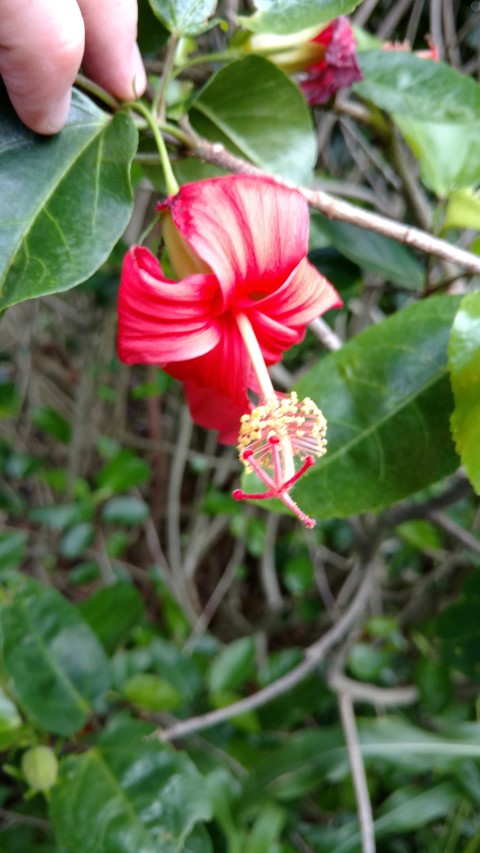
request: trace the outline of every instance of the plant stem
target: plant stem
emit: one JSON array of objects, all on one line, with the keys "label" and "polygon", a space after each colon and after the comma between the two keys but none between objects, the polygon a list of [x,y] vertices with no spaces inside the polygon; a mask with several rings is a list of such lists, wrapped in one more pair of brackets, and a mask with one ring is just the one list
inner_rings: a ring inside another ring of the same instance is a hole
[{"label": "plant stem", "polygon": [[159,153],[160,159],[164,174],[168,195],[174,195],[179,192],[179,187],[172,169],[164,139],[161,133],[156,119],[148,107],[140,101],[130,103],[131,107],[139,112],[146,120],[152,132]]},{"label": "plant stem", "polygon": [[[456,264],[473,273],[480,273],[480,257],[412,226],[403,224],[339,199],[323,191],[300,187],[291,182],[276,178],[278,183],[298,190],[305,198],[311,207],[315,208],[331,219],[345,221],[367,230],[387,236],[406,245]],[[191,155],[231,172],[253,175],[266,176],[265,172],[251,163],[231,153],[220,143],[212,143],[202,138],[192,136],[189,142],[189,149]]]},{"label": "plant stem", "polygon": [[178,38],[175,34],[172,34],[168,41],[162,73],[159,83],[158,88],[153,101],[152,108],[153,113],[159,122],[163,122],[166,114],[166,96],[168,84],[171,77],[175,60]]},{"label": "plant stem", "polygon": [[115,111],[119,110],[121,106],[120,102],[98,84],[81,74],[77,74],[75,81],[75,85],[93,96]]}]

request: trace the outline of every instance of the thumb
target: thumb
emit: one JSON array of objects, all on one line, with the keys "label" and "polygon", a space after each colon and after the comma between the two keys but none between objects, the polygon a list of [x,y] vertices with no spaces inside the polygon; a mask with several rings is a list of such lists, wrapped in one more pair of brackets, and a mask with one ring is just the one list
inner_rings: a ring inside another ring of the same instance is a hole
[{"label": "thumb", "polygon": [[64,0],[60,3],[55,0],[2,0],[2,12],[0,20],[0,72],[15,110],[23,122],[30,128],[38,133],[51,134],[61,129],[67,117],[71,97],[70,90],[81,62],[84,49],[84,26],[80,11],[75,0]]}]

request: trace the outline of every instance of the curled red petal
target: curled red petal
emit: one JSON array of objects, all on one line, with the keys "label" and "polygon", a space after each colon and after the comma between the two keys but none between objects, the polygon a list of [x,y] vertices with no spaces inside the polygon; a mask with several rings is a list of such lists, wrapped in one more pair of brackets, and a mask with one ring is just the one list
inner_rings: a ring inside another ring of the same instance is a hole
[{"label": "curled red petal", "polygon": [[218,342],[211,350],[195,358],[169,363],[162,365],[169,374],[182,381],[191,380],[194,384],[219,394],[234,401],[241,406],[245,406],[247,399],[247,392],[250,370],[250,361],[234,318],[227,314],[221,318],[221,330]]},{"label": "curled red petal", "polygon": [[270,364],[280,360],[283,352],[303,339],[306,325],[329,309],[342,306],[341,298],[333,286],[316,269],[307,259],[303,259],[285,283],[274,293],[251,305],[247,313],[254,329],[266,362]]},{"label": "curled red petal", "polygon": [[120,285],[118,304],[119,325],[118,334],[118,349],[120,359],[126,363],[153,363],[162,366],[168,362],[198,357],[204,354],[216,346],[221,336],[214,309],[218,295],[218,285],[213,275],[193,275],[177,283],[165,278],[160,264],[148,249],[138,246],[130,249],[125,256]]},{"label": "curled red petal", "polygon": [[279,185],[271,178],[240,175],[232,175],[184,185],[175,196],[168,199],[160,208],[168,207],[176,227],[191,248],[214,271],[223,295],[223,308],[234,305],[236,301],[250,294],[260,297],[276,290],[289,276],[308,251],[309,215],[306,201],[297,191]]}]

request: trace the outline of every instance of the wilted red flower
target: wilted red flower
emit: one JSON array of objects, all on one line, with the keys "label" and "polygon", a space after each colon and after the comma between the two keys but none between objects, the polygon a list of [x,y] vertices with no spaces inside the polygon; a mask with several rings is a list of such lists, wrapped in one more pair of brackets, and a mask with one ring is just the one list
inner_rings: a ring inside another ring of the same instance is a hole
[{"label": "wilted red flower", "polygon": [[315,45],[324,47],[324,57],[319,61],[309,66],[299,78],[300,85],[309,104],[314,105],[327,102],[338,90],[351,86],[355,82],[362,79],[362,74],[358,64],[354,36],[351,26],[347,18],[342,16],[335,19],[312,40]]},{"label": "wilted red flower", "polygon": [[[341,303],[337,292],[307,260],[309,217],[306,202],[299,192],[277,184],[273,179],[236,175],[186,185],[160,205],[164,238],[171,265],[179,282],[166,277],[158,260],[146,248],[135,246],[125,256],[119,295],[119,356],[126,363],[155,363],[175,378],[182,380],[192,416],[201,426],[220,430],[219,439],[225,443],[235,443],[241,415],[252,411],[248,389],[264,397],[277,399],[266,367],[279,361],[284,351],[303,339],[307,322]],[[277,490],[296,473],[290,464],[289,477],[276,477]]]}]

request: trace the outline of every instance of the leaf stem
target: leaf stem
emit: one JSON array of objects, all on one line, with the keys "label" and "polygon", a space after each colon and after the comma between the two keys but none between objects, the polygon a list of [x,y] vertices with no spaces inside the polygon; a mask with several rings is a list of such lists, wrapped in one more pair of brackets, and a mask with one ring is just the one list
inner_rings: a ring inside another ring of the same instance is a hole
[{"label": "leaf stem", "polygon": [[174,195],[179,191],[179,187],[172,169],[165,142],[161,133],[157,120],[149,108],[141,101],[131,102],[129,106],[138,111],[146,120],[152,132],[159,153],[160,159],[164,174],[168,195]]},{"label": "leaf stem", "polygon": [[152,111],[157,118],[159,122],[164,122],[166,113],[166,97],[168,85],[171,78],[175,61],[178,39],[177,35],[172,33],[168,41],[164,62],[162,73],[155,96],[153,100]]},{"label": "leaf stem", "polygon": [[75,81],[75,86],[87,92],[91,95],[100,100],[107,106],[115,112],[119,110],[122,106],[120,102],[104,89],[96,83],[92,81],[88,78],[81,74],[77,74]]}]

